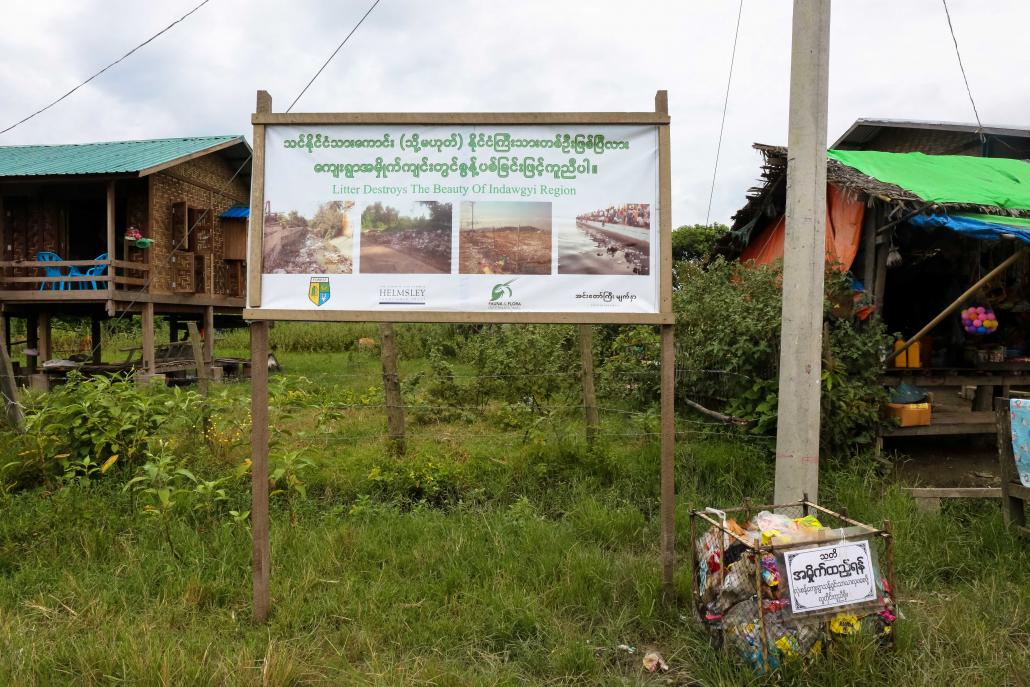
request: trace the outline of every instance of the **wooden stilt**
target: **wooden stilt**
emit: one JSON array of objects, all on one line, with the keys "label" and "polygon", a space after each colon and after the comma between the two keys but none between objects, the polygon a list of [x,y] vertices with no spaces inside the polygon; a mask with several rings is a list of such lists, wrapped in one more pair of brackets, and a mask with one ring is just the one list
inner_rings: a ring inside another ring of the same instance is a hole
[{"label": "wooden stilt", "polygon": [[38,316],[38,341],[37,346],[39,353],[39,361],[43,363],[53,358],[51,317],[49,312],[40,312]]},{"label": "wooden stilt", "polygon": [[253,622],[264,623],[267,619],[270,607],[269,481],[268,464],[269,435],[268,388],[268,322],[260,321],[250,323],[251,343],[252,374],[251,409],[252,420],[251,441],[251,461],[252,500],[251,509],[252,551]]},{"label": "wooden stilt", "polygon": [[209,370],[213,362],[214,356],[215,326],[214,328],[214,306],[206,306],[204,311],[203,330],[203,353],[205,364]]},{"label": "wooden stilt", "polygon": [[90,322],[90,342],[91,360],[93,364],[102,364],[102,333],[101,322],[98,316],[92,314]]},{"label": "wooden stilt", "polygon": [[30,375],[35,373],[38,359],[38,346],[39,342],[38,331],[38,319],[36,313],[31,313],[26,316],[26,350],[35,352],[31,354],[26,353],[26,363],[27,373]]},{"label": "wooden stilt", "polygon": [[[197,324],[190,320],[187,324],[192,351],[197,370],[198,391],[203,396],[207,397],[209,389],[210,369],[205,360],[202,341],[201,342]],[[267,373],[267,365],[265,367]]]},{"label": "wooden stilt", "polygon": [[155,325],[154,304],[150,302],[143,303],[141,317],[142,339],[142,351],[144,371],[144,379],[149,379],[149,377],[155,373]]}]

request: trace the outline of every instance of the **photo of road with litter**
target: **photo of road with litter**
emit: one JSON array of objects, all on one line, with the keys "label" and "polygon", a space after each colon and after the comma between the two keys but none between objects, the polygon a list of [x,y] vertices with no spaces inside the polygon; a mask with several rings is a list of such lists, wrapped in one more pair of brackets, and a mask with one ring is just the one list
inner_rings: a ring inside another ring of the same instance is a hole
[{"label": "photo of road with litter", "polygon": [[419,274],[449,273],[451,264],[451,204],[432,201],[417,201],[411,204],[403,216],[396,208],[377,202],[365,208],[361,216],[360,273],[372,273]]}]

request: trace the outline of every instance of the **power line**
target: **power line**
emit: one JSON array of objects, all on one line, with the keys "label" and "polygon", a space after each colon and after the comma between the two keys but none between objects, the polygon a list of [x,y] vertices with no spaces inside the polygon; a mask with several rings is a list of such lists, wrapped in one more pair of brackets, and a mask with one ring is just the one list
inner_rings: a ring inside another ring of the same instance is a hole
[{"label": "power line", "polygon": [[[375,0],[368,10],[355,25],[335,50],[301,91],[287,110],[287,113],[291,109],[322,72],[329,63],[339,52],[349,39],[377,5],[382,0]],[[144,294],[148,292],[149,287],[156,274],[156,270],[148,270],[147,277],[137,294],[122,311],[115,320],[115,323],[127,315],[129,311]],[[166,267],[171,261],[177,250],[187,245],[190,236],[195,228],[204,220],[211,209],[206,209],[198,217],[196,221],[189,227],[180,241],[169,254],[164,266]],[[229,189],[232,183],[251,160],[252,156],[248,155],[246,159],[240,165],[223,187],[223,191]],[[180,21],[194,12],[205,4],[211,0],[205,0],[177,21]],[[94,346],[94,350],[101,345],[98,341]],[[111,267],[112,275],[112,280],[114,277],[113,272],[114,268],[113,263]],[[136,46],[138,47],[126,54],[126,56],[137,49],[142,46]],[[178,22],[173,22],[166,30]],[[146,42],[148,42],[160,34],[157,34]]]},{"label": "power line", "polygon": [[358,28],[377,6],[381,0],[375,0],[366,12],[328,58],[304,87],[286,110],[287,113],[291,111],[298,101],[343,47]]},{"label": "power line", "polygon": [[945,12],[949,29],[954,46],[960,69],[974,114],[978,127],[978,132],[982,142],[984,139],[983,128],[971,90],[960,52],[947,3],[947,0],[942,0],[942,2]]},{"label": "power line", "polygon": [[706,213],[706,218],[705,225],[709,224],[711,208],[714,196],[718,166],[721,152],[721,148],[731,86],[736,52],[742,13],[743,0],[740,0],[738,7],[738,13],[733,43],[731,53],[731,58],[725,95],[719,134],[708,207]]},{"label": "power line", "polygon": [[203,0],[188,12],[133,48],[113,62],[104,67],[47,105],[0,131],[0,135],[4,134],[54,106],[99,76],[163,34],[210,2],[210,0]]}]

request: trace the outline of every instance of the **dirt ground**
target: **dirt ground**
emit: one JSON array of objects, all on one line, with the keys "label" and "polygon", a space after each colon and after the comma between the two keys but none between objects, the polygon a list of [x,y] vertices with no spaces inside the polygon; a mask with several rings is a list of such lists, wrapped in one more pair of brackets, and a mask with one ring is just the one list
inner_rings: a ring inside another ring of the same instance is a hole
[{"label": "dirt ground", "polygon": [[887,439],[885,443],[886,456],[893,462],[897,479],[909,486],[934,487],[996,487],[1000,485],[998,459],[994,436],[987,435],[962,437],[914,437]]},{"label": "dirt ground", "polygon": [[463,274],[551,274],[551,231],[547,229],[538,229],[531,227],[512,228],[464,230],[460,235],[459,271]]},{"label": "dirt ground", "polygon": [[421,229],[412,231],[362,232],[360,254],[360,271],[364,273],[423,274],[434,274],[449,273],[451,266],[451,239],[449,230]]},{"label": "dirt ground", "polygon": [[406,274],[447,273],[450,269],[441,269],[439,265],[429,263],[417,256],[392,247],[372,245],[370,246],[362,246],[360,269],[361,273],[393,273]]}]

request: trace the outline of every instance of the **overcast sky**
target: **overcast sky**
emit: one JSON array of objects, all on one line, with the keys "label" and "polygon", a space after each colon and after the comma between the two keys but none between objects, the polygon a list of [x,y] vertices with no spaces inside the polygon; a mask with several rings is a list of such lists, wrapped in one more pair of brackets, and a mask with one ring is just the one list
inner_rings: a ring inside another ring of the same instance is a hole
[{"label": "overcast sky", "polygon": [[[673,0],[654,2],[615,0],[438,0],[384,0],[298,104],[294,111],[652,110],[655,89],[668,89],[672,119],[673,217],[675,225],[705,221],[737,8],[736,0]],[[54,143],[237,133],[251,135],[249,120],[256,89],[270,90],[277,110],[284,109],[367,8],[371,0],[211,0],[204,8],[46,113],[0,137],[0,144]],[[859,117],[973,121],[940,0],[837,0],[832,8],[829,143]],[[61,0],[2,0],[0,8],[0,129],[42,106],[193,7],[200,0]],[[751,142],[786,143],[791,3],[787,0],[744,0],[742,25],[711,220],[727,222],[758,176],[760,160]],[[972,90],[984,123],[1030,127],[1030,58],[1025,31],[1030,22],[1030,4],[1020,0],[949,0]]]}]

